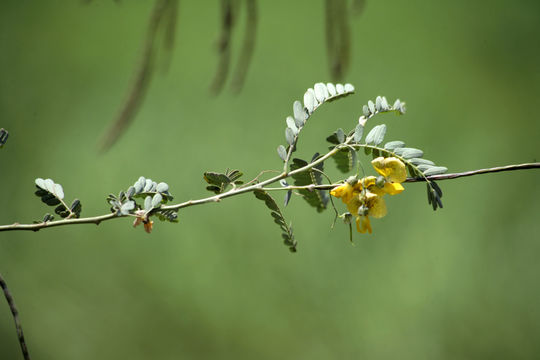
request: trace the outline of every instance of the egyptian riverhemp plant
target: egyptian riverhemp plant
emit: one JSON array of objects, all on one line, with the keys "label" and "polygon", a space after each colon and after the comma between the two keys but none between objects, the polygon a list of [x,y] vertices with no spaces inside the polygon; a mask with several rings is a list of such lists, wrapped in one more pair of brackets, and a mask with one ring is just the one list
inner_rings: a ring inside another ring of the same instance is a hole
[{"label": "egyptian riverhemp plant", "polygon": [[[179,219],[179,210],[192,206],[218,202],[226,198],[250,192],[267,207],[273,220],[280,229],[283,242],[291,252],[296,252],[298,245],[294,235],[292,223],[286,219],[283,209],[291,200],[293,193],[298,195],[319,213],[331,207],[334,211],[334,223],[340,217],[349,228],[350,242],[353,238],[353,221],[358,233],[372,233],[371,218],[381,218],[387,214],[385,195],[393,196],[404,193],[404,183],[422,182],[426,183],[428,204],[435,210],[443,207],[442,199],[443,193],[437,181],[481,174],[524,169],[540,168],[540,163],[529,163],[447,174],[447,168],[425,158],[423,150],[407,146],[404,141],[398,140],[385,141],[387,126],[383,124],[371,125],[372,119],[382,113],[406,114],[405,103],[398,99],[391,103],[383,96],[378,96],[361,107],[361,114],[357,122],[350,125],[350,131],[339,128],[327,137],[328,150],[325,154],[316,153],[308,160],[293,157],[304,129],[317,109],[324,104],[354,94],[354,87],[350,84],[317,83],[306,91],[302,101],[294,101],[292,115],[286,117],[285,143],[277,147],[277,154],[281,162],[278,170],[263,170],[254,178],[246,182],[240,180],[244,174],[240,171],[227,169],[224,173],[212,171],[205,172],[202,177],[211,196],[199,199],[176,203],[167,183],[154,181],[143,176],[116,195],[111,193],[104,199],[110,207],[110,212],[101,216],[81,217],[82,205],[80,200],[66,201],[63,187],[51,179],[35,178],[35,193],[45,204],[54,208],[54,212],[60,219],[49,213],[30,224],[17,223],[0,226],[0,231],[30,230],[34,231],[59,226],[83,224],[95,224],[114,219],[131,218],[135,227],[141,224],[147,233],[152,233],[155,220],[177,223]],[[0,283],[13,315],[24,359],[30,359],[13,299],[1,274]],[[333,182],[324,170],[331,160],[343,175],[341,181]],[[374,170],[373,175],[367,175],[362,156],[367,157]],[[8,132],[0,129],[0,147],[6,143]],[[278,203],[270,192],[284,192],[284,199]],[[341,199],[347,209],[334,205],[332,197]]]}]

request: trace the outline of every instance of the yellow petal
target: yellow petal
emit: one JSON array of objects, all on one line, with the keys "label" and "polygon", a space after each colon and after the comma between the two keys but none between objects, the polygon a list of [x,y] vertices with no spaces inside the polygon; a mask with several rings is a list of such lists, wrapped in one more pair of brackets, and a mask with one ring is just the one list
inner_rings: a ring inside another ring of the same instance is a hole
[{"label": "yellow petal", "polygon": [[368,192],[366,202],[369,209],[369,215],[374,217],[375,218],[380,218],[384,217],[387,213],[387,210],[385,202],[383,198],[382,197],[372,193]]},{"label": "yellow petal", "polygon": [[335,188],[330,191],[331,195],[338,198],[342,198],[342,199],[344,203],[348,203],[350,200],[353,194],[353,187],[347,182]]},{"label": "yellow petal", "polygon": [[358,214],[358,210],[362,203],[358,194],[352,196],[349,202],[345,203],[347,204],[347,207],[350,213],[355,216]]},{"label": "yellow petal", "polygon": [[388,194],[393,195],[401,193],[404,189],[402,185],[399,183],[390,183],[386,182],[384,186],[383,191]]},{"label": "yellow petal", "polygon": [[375,170],[381,175],[385,177],[387,176],[387,171],[385,167],[385,158],[381,157],[376,157],[378,158],[373,159],[371,163]]},{"label": "yellow petal", "polygon": [[402,161],[394,157],[385,158],[381,157],[378,157],[371,162],[375,170],[381,175],[387,178],[388,181],[393,182],[400,183],[406,180],[406,168]]},{"label": "yellow petal", "polygon": [[370,223],[369,217],[365,216],[357,216],[356,219],[356,223],[357,231],[361,233],[366,233],[366,231],[370,233],[371,234],[372,233],[372,229]]}]

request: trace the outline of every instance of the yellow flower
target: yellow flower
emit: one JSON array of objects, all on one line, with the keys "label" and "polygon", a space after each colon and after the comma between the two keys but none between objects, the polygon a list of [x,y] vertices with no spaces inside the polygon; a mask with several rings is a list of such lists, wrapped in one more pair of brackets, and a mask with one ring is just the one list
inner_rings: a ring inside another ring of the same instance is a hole
[{"label": "yellow flower", "polygon": [[372,165],[378,173],[386,178],[388,182],[395,183],[401,183],[405,181],[407,177],[405,164],[398,159],[394,157],[385,158],[379,157],[372,161]]},{"label": "yellow flower", "polygon": [[373,160],[372,164],[377,172],[384,177],[384,184],[378,183],[379,180],[374,176],[370,176],[357,180],[348,180],[342,185],[335,188],[330,191],[331,195],[342,199],[351,214],[356,217],[356,223],[357,231],[361,233],[372,232],[369,216],[376,218],[383,218],[387,213],[387,208],[383,196],[387,194],[393,195],[401,193],[404,189],[400,183],[406,180],[406,169],[404,164],[397,158],[386,158],[380,157]]}]

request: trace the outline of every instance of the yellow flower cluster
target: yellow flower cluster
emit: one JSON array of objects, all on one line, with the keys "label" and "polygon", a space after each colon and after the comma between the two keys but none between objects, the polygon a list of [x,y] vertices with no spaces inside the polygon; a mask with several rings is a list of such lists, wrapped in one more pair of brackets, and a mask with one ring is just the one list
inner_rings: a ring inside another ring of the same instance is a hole
[{"label": "yellow flower cluster", "polygon": [[373,168],[382,176],[378,178],[370,176],[358,180],[354,178],[348,180],[342,185],[335,188],[330,191],[331,195],[342,199],[351,214],[356,217],[356,226],[359,233],[372,232],[369,216],[376,218],[380,218],[385,216],[387,212],[386,204],[383,198],[385,194],[393,195],[401,193],[404,189],[401,184],[407,178],[405,165],[398,159],[394,157],[385,158],[379,157],[372,161]]}]

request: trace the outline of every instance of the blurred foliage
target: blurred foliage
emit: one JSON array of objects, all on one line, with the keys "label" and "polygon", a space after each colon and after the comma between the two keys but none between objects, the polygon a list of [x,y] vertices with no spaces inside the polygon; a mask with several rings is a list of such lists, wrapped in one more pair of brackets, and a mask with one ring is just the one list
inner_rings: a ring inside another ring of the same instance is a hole
[{"label": "blurred foliage", "polygon": [[[331,229],[332,213],[316,214],[304,201],[291,201],[283,214],[294,221],[296,238],[303,239],[297,255],[284,252],[265,208],[250,195],[182,211],[180,224],[161,223],[150,235],[130,227],[130,220],[28,233],[0,234],[0,266],[16,299],[29,348],[33,358],[76,359],[280,358],[297,359],[360,358],[393,359],[531,359],[540,354],[539,265],[539,176],[536,170],[480,176],[444,182],[445,208],[435,213],[425,205],[424,184],[405,184],[404,195],[391,200],[392,214],[381,220],[374,235],[355,237],[355,247],[350,247],[347,227]],[[199,175],[208,169],[241,168],[250,179],[262,168],[282,168],[274,146],[283,139],[282,121],[290,112],[290,100],[326,74],[322,2],[258,2],[257,45],[243,91],[237,98],[226,92],[216,99],[207,94],[216,60],[212,43],[219,33],[219,4],[182,1],[177,34],[174,47],[182,51],[174,56],[167,76],[155,78],[136,122],[107,154],[98,156],[96,143],[117,109],[130,82],[152,4],[107,1],[32,3],[8,0],[0,3],[0,126],[9,130],[9,141],[0,153],[2,198],[1,223],[33,221],[32,214],[43,214],[43,206],[32,194],[35,177],[54,178],[84,203],[85,215],[106,213],[105,195],[122,188],[142,174],[168,181],[178,201],[207,196]],[[361,115],[363,102],[380,94],[407,99],[408,116],[393,118],[387,136],[418,145],[451,172],[535,160],[540,130],[534,105],[540,90],[540,49],[534,45],[540,34],[540,3],[492,1],[488,4],[468,1],[432,2],[366,2],[361,20],[349,24],[354,37],[347,81],[356,85],[355,95],[315,112],[298,145],[298,157],[306,159],[326,148],[324,138],[338,127],[347,128]],[[21,356],[8,307],[0,306],[0,347],[6,360]],[[344,176],[336,169],[331,180]]]}]

